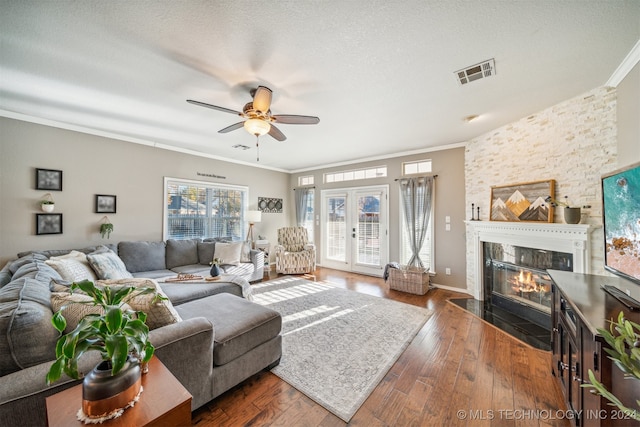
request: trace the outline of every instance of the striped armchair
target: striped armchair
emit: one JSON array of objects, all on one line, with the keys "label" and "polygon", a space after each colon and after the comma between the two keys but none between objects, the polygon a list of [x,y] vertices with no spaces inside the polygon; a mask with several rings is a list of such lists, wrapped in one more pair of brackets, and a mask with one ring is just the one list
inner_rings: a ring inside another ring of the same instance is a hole
[{"label": "striped armchair", "polygon": [[308,234],[306,228],[297,226],[299,227],[287,227],[278,229],[278,243],[275,247],[276,272],[286,274],[296,274],[309,273],[314,271],[316,267],[316,256],[315,245],[308,242]]}]

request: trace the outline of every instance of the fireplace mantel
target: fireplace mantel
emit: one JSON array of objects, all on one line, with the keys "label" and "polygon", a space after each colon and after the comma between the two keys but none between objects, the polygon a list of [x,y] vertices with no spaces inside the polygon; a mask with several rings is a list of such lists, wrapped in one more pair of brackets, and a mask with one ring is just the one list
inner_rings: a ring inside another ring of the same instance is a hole
[{"label": "fireplace mantel", "polygon": [[484,292],[482,283],[483,251],[483,242],[492,242],[508,244],[524,247],[551,250],[573,254],[573,272],[586,273],[590,271],[590,236],[595,227],[588,224],[570,224],[519,222],[477,221],[465,221],[467,228],[467,239],[473,242],[468,248],[467,259],[472,262],[467,269],[467,292],[480,301],[484,299]]}]

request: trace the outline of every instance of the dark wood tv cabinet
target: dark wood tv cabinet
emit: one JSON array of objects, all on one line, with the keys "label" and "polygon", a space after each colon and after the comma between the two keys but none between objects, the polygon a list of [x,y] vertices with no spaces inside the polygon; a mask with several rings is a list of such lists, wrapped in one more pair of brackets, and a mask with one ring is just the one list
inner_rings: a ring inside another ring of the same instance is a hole
[{"label": "dark wood tv cabinet", "polygon": [[580,387],[589,381],[588,371],[592,370],[598,380],[602,383],[629,408],[638,408],[635,401],[640,398],[640,382],[633,379],[624,379],[622,372],[614,365],[604,350],[607,344],[596,329],[609,329],[609,320],[617,320],[620,311],[624,312],[627,319],[640,324],[640,312],[629,310],[621,303],[602,289],[602,285],[613,285],[624,290],[633,287],[634,294],[639,286],[619,277],[601,276],[553,270],[547,270],[553,281],[552,292],[552,372],[562,389],[566,400],[568,410],[572,412],[573,424],[578,427],[603,426],[640,426],[639,422],[631,419],[615,407],[608,404],[607,400],[592,393],[590,388]]}]

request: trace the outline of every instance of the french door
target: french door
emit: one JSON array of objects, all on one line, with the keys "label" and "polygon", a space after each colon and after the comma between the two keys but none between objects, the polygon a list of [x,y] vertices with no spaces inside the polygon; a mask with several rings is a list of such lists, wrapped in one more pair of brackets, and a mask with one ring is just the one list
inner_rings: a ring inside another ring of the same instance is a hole
[{"label": "french door", "polygon": [[363,187],[322,191],[322,249],[321,264],[326,267],[356,272],[376,276],[381,276],[388,259],[388,186],[377,186],[375,187]]}]

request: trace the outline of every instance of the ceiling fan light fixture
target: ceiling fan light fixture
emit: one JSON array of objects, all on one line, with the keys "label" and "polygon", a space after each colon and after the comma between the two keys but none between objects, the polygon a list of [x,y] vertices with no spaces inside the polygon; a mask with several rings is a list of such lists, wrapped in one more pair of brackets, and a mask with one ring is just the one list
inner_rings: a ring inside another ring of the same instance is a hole
[{"label": "ceiling fan light fixture", "polygon": [[267,134],[270,131],[271,127],[270,123],[260,119],[256,118],[250,118],[244,122],[244,127],[247,131],[253,135],[260,136]]}]

